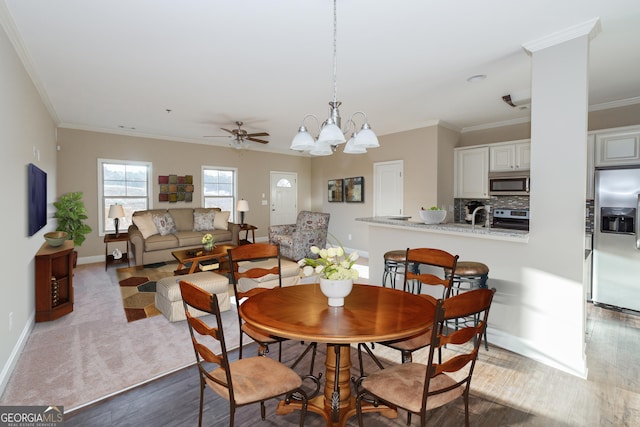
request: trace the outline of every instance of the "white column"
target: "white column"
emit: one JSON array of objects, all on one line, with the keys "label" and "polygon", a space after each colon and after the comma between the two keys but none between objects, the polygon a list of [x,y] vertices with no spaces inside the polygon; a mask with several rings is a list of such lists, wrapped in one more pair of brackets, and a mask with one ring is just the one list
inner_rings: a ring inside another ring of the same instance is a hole
[{"label": "white column", "polygon": [[531,221],[530,243],[534,258],[530,263],[525,286],[535,287],[543,292],[529,292],[530,303],[543,314],[540,318],[549,337],[535,344],[539,350],[578,372],[586,373],[586,361],[584,352],[585,312],[585,294],[583,284],[586,174],[587,158],[588,84],[588,57],[590,40],[599,29],[599,20],[594,20],[524,45],[532,57],[531,152],[531,195],[530,199]]}]

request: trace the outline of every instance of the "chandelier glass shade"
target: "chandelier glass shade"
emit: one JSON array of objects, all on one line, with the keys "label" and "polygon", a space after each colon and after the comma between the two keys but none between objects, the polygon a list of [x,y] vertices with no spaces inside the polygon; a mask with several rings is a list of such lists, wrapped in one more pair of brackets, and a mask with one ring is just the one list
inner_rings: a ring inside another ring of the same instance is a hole
[{"label": "chandelier glass shade", "polygon": [[[349,154],[359,154],[366,153],[368,148],[374,148],[379,147],[378,139],[368,123],[366,114],[360,110],[352,114],[347,122],[347,128],[343,131],[341,127],[341,119],[339,111],[340,103],[337,99],[337,13],[336,0],[333,1],[333,24],[334,28],[333,35],[333,101],[329,102],[329,116],[321,125],[316,115],[306,114],[290,146],[290,150],[307,151],[314,156],[325,156],[333,154],[339,145],[347,142],[343,152]],[[318,135],[316,139],[309,133],[305,125],[305,120],[310,117],[315,118],[318,126]],[[362,115],[363,123],[361,128],[358,132],[354,119],[355,115]],[[348,143],[344,135],[351,132],[351,136]]]}]

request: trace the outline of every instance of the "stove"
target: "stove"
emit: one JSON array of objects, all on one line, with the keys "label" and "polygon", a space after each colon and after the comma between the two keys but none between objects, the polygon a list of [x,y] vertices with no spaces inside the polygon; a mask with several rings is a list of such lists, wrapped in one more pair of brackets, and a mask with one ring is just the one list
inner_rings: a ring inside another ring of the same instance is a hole
[{"label": "stove", "polygon": [[492,228],[512,229],[529,231],[529,209],[503,209],[499,208],[493,210],[493,217]]}]

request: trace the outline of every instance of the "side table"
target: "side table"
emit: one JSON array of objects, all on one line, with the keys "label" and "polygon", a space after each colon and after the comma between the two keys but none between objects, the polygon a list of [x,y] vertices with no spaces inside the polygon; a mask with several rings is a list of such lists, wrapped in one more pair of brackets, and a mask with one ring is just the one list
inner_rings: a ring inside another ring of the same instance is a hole
[{"label": "side table", "polygon": [[[130,267],[129,254],[129,237],[127,232],[122,232],[117,236],[114,234],[105,234],[104,238],[105,248],[105,272],[109,265],[126,263]],[[126,251],[122,253],[122,257],[116,260],[113,255],[108,253],[109,243],[113,243],[116,242],[126,242]]]},{"label": "side table", "polygon": [[[248,224],[240,224],[240,231],[245,231],[245,239],[240,239],[239,244],[240,245],[246,244],[255,243],[255,231],[258,227]],[[249,242],[248,236],[249,232],[253,233],[252,234],[252,238]]]}]

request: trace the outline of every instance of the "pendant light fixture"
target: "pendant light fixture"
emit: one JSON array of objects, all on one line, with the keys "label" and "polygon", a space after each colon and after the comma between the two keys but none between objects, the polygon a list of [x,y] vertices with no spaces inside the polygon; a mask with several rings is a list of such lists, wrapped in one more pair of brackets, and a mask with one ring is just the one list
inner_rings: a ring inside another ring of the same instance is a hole
[{"label": "pendant light fixture", "polygon": [[[290,149],[298,151],[306,151],[315,156],[325,156],[333,154],[339,145],[347,141],[344,135],[351,132],[351,136],[344,149],[344,153],[353,154],[367,153],[367,148],[379,147],[378,139],[368,123],[366,114],[360,110],[352,114],[347,122],[347,127],[344,132],[341,128],[341,120],[339,109],[341,102],[337,101],[337,9],[337,0],[333,0],[333,99],[329,104],[329,116],[321,125],[316,115],[308,114],[302,119],[300,127],[291,144]],[[318,135],[317,140],[309,133],[305,125],[305,120],[313,116],[318,127]],[[361,129],[357,132],[354,117],[362,115],[363,123]]]}]

